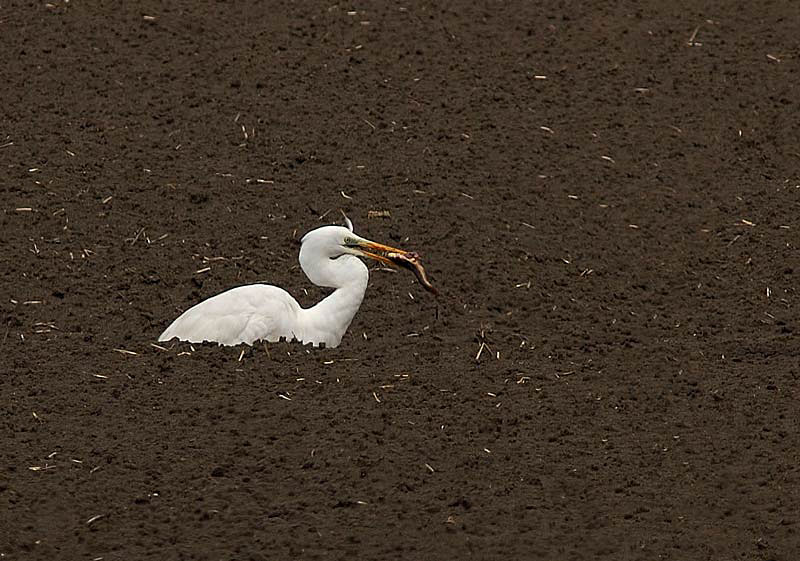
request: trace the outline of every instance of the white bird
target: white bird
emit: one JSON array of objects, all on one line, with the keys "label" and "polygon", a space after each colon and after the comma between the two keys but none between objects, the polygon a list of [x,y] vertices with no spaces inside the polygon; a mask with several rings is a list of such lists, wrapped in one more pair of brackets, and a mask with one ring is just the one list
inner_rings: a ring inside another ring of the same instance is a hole
[{"label": "white bird", "polygon": [[363,300],[369,277],[368,268],[358,257],[365,257],[394,266],[402,266],[413,270],[425,288],[435,293],[416,254],[366,240],[352,232],[352,223],[347,219],[349,228],[338,226],[326,226],[310,231],[302,238],[299,259],[302,270],[313,283],[322,287],[335,288],[334,292],[312,307],[305,309],[285,290],[272,285],[256,284],[236,287],[205,300],[185,311],[160,336],[158,341],[168,341],[174,338],[195,343],[216,342],[222,345],[253,344],[256,340],[277,341],[283,338],[317,346],[323,344],[328,348],[337,347]]}]

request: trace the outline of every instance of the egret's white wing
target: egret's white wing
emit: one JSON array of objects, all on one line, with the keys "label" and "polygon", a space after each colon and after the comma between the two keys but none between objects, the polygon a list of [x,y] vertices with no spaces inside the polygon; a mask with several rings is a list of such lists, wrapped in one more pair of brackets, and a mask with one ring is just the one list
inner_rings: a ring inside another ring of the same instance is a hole
[{"label": "egret's white wing", "polygon": [[283,337],[289,340],[294,339],[300,306],[290,294],[283,289],[270,285],[257,284],[237,287],[212,297],[188,309],[171,324],[159,337],[159,341],[167,341],[173,338],[196,343],[207,342],[216,342],[224,345],[249,344],[261,339],[274,342]]}]

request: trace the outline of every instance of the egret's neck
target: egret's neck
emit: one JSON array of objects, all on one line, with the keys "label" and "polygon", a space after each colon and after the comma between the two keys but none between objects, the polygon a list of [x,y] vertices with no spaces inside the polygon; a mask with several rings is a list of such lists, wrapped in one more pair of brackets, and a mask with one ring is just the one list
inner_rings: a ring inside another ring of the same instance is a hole
[{"label": "egret's neck", "polygon": [[301,258],[301,265],[311,281],[318,285],[335,288],[334,292],[312,307],[301,311],[302,341],[316,344],[323,343],[332,348],[338,345],[360,306],[368,283],[369,273],[365,264],[355,256],[343,255],[338,258],[315,261],[311,270],[305,266]]}]

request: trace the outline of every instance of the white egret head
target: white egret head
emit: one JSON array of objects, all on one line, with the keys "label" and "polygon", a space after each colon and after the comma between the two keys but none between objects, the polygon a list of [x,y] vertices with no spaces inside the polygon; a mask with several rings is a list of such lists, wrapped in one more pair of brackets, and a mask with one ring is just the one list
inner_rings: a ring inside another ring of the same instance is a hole
[{"label": "white egret head", "polygon": [[369,258],[391,265],[395,264],[387,258],[387,254],[396,253],[404,254],[409,252],[367,240],[359,236],[346,227],[331,225],[318,228],[307,233],[301,240],[301,255],[305,253],[319,259],[335,259],[343,255],[352,255]]},{"label": "white egret head", "polygon": [[359,236],[346,227],[332,225],[318,228],[309,232],[301,239],[300,262],[304,271],[314,283],[323,286],[331,286],[328,267],[330,260],[336,260],[343,256],[349,255],[371,259],[395,268],[402,267],[412,270],[425,288],[432,292],[437,292],[429,282],[416,253],[373,242]]}]

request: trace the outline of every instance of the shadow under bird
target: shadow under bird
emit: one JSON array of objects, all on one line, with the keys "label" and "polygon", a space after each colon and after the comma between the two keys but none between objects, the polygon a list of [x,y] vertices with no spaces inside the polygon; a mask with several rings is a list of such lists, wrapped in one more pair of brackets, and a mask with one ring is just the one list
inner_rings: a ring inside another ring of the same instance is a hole
[{"label": "shadow under bird", "polygon": [[411,270],[425,289],[435,294],[436,290],[431,284],[417,254],[367,240],[353,233],[351,221],[347,220],[348,228],[333,225],[320,227],[307,233],[302,239],[299,260],[303,272],[316,285],[335,289],[332,293],[310,308],[304,308],[284,289],[272,285],[256,284],[236,287],[205,300],[185,311],[159,337],[158,341],[168,341],[174,338],[192,343],[215,342],[224,345],[251,344],[259,340],[274,342],[284,339],[330,348],[337,347],[361,304],[368,284],[369,270],[359,257],[369,258],[387,265]]}]

